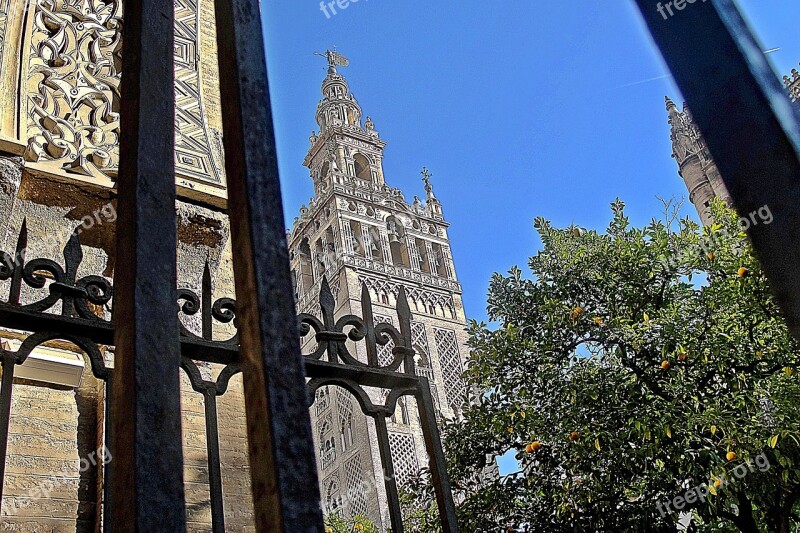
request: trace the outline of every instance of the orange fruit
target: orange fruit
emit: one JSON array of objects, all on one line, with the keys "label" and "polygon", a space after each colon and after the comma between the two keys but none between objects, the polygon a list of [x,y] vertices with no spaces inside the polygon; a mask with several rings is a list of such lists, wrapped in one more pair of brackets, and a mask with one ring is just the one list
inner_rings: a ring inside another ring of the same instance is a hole
[{"label": "orange fruit", "polygon": [[737,455],[735,452],[731,451],[729,451],[728,453],[727,451],[726,457],[727,461],[732,462],[730,461],[734,461],[737,459]]},{"label": "orange fruit", "polygon": [[679,361],[685,361],[687,358],[687,354],[683,352],[681,352],[678,356]]},{"label": "orange fruit", "polygon": [[574,442],[580,439],[580,433],[576,431],[574,431],[569,434],[569,440],[573,442]]},{"label": "orange fruit", "polygon": [[671,363],[668,361],[666,360],[661,363],[661,367],[663,370],[667,370],[671,367]]},{"label": "orange fruit", "polygon": [[715,259],[715,254],[712,252],[708,252],[707,255],[708,259],[712,261]]},{"label": "orange fruit", "polygon": [[599,326],[603,325],[603,321],[601,317],[594,317],[594,323]]},{"label": "orange fruit", "polygon": [[740,267],[737,272],[738,276],[743,278],[744,277],[748,276],[749,272],[747,268],[743,267]]},{"label": "orange fruit", "polygon": [[570,316],[573,321],[577,320],[581,315],[583,313],[583,309],[581,307],[577,306],[571,311],[571,312]]},{"label": "orange fruit", "polygon": [[534,453],[540,450],[542,446],[542,444],[538,441],[534,441],[526,446],[526,452],[529,453]]}]

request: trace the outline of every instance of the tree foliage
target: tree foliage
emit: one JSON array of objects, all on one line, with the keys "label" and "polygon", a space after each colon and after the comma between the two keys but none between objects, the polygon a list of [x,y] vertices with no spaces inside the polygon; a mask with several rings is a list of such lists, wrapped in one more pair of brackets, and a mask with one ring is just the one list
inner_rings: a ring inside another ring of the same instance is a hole
[{"label": "tree foliage", "polygon": [[378,528],[369,519],[364,516],[360,515],[350,518],[344,517],[337,513],[333,513],[325,516],[325,533],[379,533]]},{"label": "tree foliage", "polygon": [[[471,354],[466,377],[474,396],[460,418],[445,427],[445,444],[463,532],[518,531],[591,531],[648,532],[677,531],[679,518],[692,531],[797,532],[800,491],[800,394],[798,344],[791,338],[751,248],[732,211],[719,204],[713,206],[715,224],[705,228],[669,213],[643,228],[631,227],[621,202],[612,203],[613,218],[604,233],[573,227],[558,229],[541,218],[534,223],[544,246],[529,262],[531,278],[515,267],[506,276],[495,274],[489,287],[488,310],[493,326],[471,322]],[[478,474],[492,458],[513,450],[520,464],[519,473],[488,479]],[[706,483],[709,495],[686,498],[676,513],[676,498]],[[433,531],[429,525],[414,530]]]}]

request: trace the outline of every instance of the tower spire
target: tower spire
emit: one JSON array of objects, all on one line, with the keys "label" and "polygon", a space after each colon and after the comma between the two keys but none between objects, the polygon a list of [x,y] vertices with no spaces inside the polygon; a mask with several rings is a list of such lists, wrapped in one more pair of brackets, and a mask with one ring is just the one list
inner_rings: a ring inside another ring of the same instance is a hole
[{"label": "tower spire", "polygon": [[319,103],[316,116],[317,121],[320,127],[320,137],[330,128],[340,126],[356,126],[360,127],[362,112],[354,96],[350,93],[349,86],[345,78],[337,72],[336,67],[347,67],[350,63],[348,59],[337,51],[334,46],[334,50],[328,50],[324,53],[315,53],[315,55],[326,58],[328,62],[328,71],[321,87],[323,98]]}]

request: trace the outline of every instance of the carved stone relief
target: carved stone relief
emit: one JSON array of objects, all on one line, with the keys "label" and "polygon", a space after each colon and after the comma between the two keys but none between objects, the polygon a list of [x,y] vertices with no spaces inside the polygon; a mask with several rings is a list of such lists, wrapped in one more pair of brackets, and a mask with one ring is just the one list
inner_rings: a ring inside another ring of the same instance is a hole
[{"label": "carved stone relief", "polygon": [[5,40],[6,33],[7,31],[6,27],[8,19],[10,0],[0,0],[0,72],[3,72],[3,52]]},{"label": "carved stone relief", "polygon": [[[50,171],[93,177],[103,184],[117,177],[118,160],[120,77],[123,22],[121,0],[33,0],[33,32],[29,39],[30,59],[22,91],[27,90],[26,134],[22,140],[26,144],[25,161],[42,164]],[[198,27],[210,25],[213,11],[198,9],[198,0],[175,0],[175,17],[176,171],[178,176],[189,179],[188,187],[194,181],[222,187],[224,182],[220,131],[210,127],[204,103],[204,89],[208,90],[207,84],[201,85],[200,76],[210,74],[201,70]],[[9,1],[0,0],[0,9]]]},{"label": "carved stone relief", "polygon": [[71,3],[57,0],[36,0],[33,10],[33,33],[30,40],[30,61],[27,80],[28,98],[27,122],[28,126],[27,147],[24,156],[27,162],[49,161],[60,170],[94,177],[114,176],[118,161],[117,150],[119,126],[120,38],[122,6],[119,2],[104,3],[98,0],[79,0]]}]

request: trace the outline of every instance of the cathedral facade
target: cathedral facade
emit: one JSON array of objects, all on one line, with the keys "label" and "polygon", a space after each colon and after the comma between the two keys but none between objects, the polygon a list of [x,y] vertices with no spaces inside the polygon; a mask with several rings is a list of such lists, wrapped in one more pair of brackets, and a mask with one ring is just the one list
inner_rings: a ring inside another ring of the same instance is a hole
[{"label": "cathedral facade", "polygon": [[[434,193],[430,172],[423,168],[424,201],[416,196],[409,204],[401,191],[387,184],[383,168],[384,142],[369,115],[365,118],[345,79],[336,69],[347,61],[335,52],[327,52],[329,64],[315,118],[320,129],[311,133],[309,151],[303,163],[309,170],[315,193],[308,206],[303,206],[289,234],[292,273],[299,312],[316,312],[322,278],[327,279],[336,301],[336,317],[361,313],[362,289],[367,287],[377,321],[397,325],[396,305],[399,288],[404,286],[413,317],[411,325],[417,373],[429,378],[439,417],[456,416],[466,390],[461,378],[466,354],[466,319],[452,257],[442,205]],[[318,389],[312,414],[324,511],[348,516],[363,515],[387,527],[383,473],[373,423],[361,414],[348,392],[336,387]],[[400,487],[428,463],[414,399],[402,399],[388,425],[396,477]],[[378,361],[384,366],[392,360],[392,341],[379,348]],[[376,402],[383,403],[385,391],[378,389],[370,391]],[[367,355],[352,346],[363,362]]]},{"label": "cathedral facade", "polygon": [[[719,198],[731,205],[731,199],[717,167],[699,130],[686,104],[680,109],[670,98],[666,96],[666,108],[671,129],[672,155],[678,166],[679,175],[683,178],[689,194],[689,199],[696,209],[703,225],[710,222],[710,203],[713,198]],[[794,68],[789,76],[784,76],[783,81],[793,102],[800,103],[800,72]]]}]

